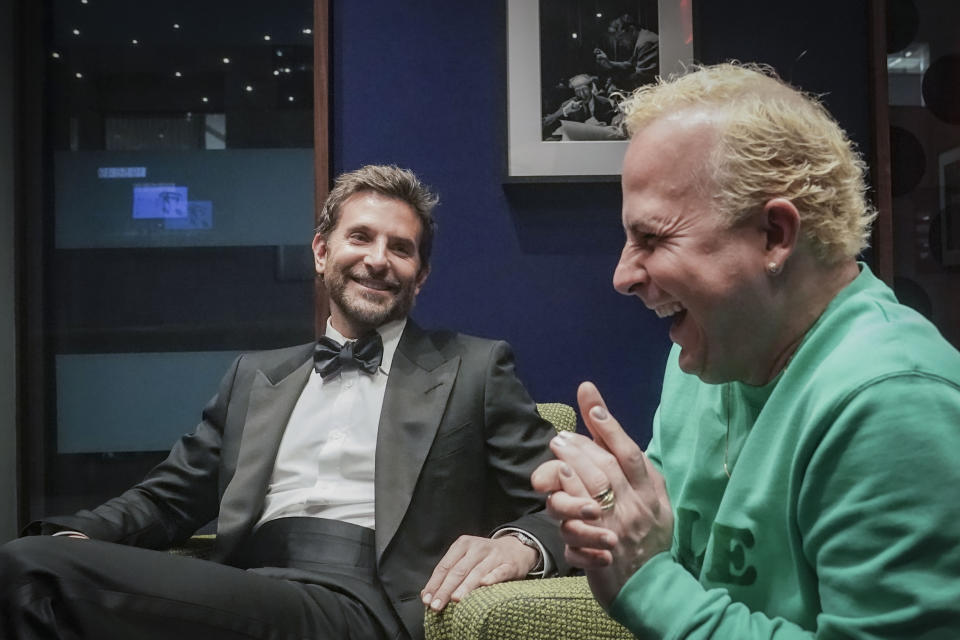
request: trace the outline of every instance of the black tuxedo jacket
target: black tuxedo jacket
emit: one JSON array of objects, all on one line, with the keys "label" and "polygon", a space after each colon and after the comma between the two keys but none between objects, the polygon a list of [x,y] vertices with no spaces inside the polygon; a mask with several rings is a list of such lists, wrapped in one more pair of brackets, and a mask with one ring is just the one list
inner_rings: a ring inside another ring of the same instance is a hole
[{"label": "black tuxedo jacket", "polygon": [[[515,526],[530,532],[542,542],[561,571],[566,569],[556,523],[542,514],[543,498],[532,490],[529,479],[533,469],[551,456],[547,444],[555,429],[537,415],[535,405],[515,375],[512,352],[507,344],[448,332],[425,332],[408,320],[392,363],[379,424],[375,476],[376,546],[379,576],[392,605],[413,638],[423,637],[423,607],[418,594],[447,548],[461,533],[484,536],[503,526]],[[241,356],[233,363],[194,432],[181,438],[167,458],[138,485],[94,510],[45,520],[39,526],[80,530],[93,538],[160,550],[180,543],[213,518],[218,518],[215,560],[230,563],[258,520],[283,431],[311,371],[313,343],[295,347]],[[291,569],[291,579],[305,579]]]}]

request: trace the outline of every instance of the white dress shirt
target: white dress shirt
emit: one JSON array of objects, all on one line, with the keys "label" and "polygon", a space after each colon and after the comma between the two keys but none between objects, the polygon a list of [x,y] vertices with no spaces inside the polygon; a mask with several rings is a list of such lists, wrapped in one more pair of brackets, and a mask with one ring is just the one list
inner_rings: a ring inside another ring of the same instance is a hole
[{"label": "white dress shirt", "polygon": [[[304,516],[334,519],[375,529],[375,500],[374,470],[378,427],[390,366],[407,320],[403,319],[385,324],[378,328],[384,347],[383,357],[379,370],[371,375],[355,368],[333,374],[324,379],[314,369],[300,396],[284,432],[266,495],[263,513],[257,525],[281,517]],[[325,335],[341,345],[348,340],[334,329],[328,320]]]}]

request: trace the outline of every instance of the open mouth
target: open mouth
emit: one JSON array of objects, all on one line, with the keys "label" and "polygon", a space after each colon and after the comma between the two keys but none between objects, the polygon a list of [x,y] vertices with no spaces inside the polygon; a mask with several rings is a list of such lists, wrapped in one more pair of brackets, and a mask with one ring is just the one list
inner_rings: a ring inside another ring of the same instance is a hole
[{"label": "open mouth", "polygon": [[665,318],[673,316],[686,310],[679,302],[670,302],[659,305],[652,308],[659,318]]},{"label": "open mouth", "polygon": [[679,302],[673,301],[651,307],[659,318],[670,318],[671,320],[669,336],[672,341],[679,345],[682,331],[681,327],[687,315],[687,309]]}]

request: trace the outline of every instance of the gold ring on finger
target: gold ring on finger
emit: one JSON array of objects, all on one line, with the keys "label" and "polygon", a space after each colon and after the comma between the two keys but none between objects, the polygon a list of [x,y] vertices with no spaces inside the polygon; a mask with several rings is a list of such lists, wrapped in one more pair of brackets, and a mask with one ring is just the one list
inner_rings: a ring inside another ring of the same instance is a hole
[{"label": "gold ring on finger", "polygon": [[608,511],[614,508],[615,504],[615,496],[612,487],[608,487],[608,488],[593,497],[593,498],[599,505],[602,511]]}]

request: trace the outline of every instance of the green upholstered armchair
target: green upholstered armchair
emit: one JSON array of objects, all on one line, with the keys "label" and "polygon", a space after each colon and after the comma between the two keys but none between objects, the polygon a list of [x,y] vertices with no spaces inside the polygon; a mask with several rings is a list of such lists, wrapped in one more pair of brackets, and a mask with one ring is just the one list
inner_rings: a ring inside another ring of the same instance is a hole
[{"label": "green upholstered armchair", "polygon": [[476,589],[459,603],[450,603],[440,614],[427,609],[424,620],[426,640],[631,640],[635,637],[625,628],[610,618],[594,599],[584,576],[507,582]]},{"label": "green upholstered armchair", "polygon": [[576,414],[573,408],[569,405],[561,403],[537,403],[537,409],[542,418],[551,423],[557,431],[575,431],[577,421]]},{"label": "green upholstered armchair", "polygon": [[196,534],[179,546],[169,549],[169,552],[173,554],[201,559],[209,559],[213,551],[216,537],[216,534]]},{"label": "green upholstered armchair", "polygon": [[[604,640],[627,640],[635,638],[627,629],[610,618],[594,599],[584,576],[508,582],[476,589],[459,603],[450,603],[440,614],[427,609],[424,622],[427,640],[581,640],[585,638]],[[537,404],[541,416],[552,423],[559,430],[573,431],[576,427],[576,414],[570,405],[555,403]]]}]

